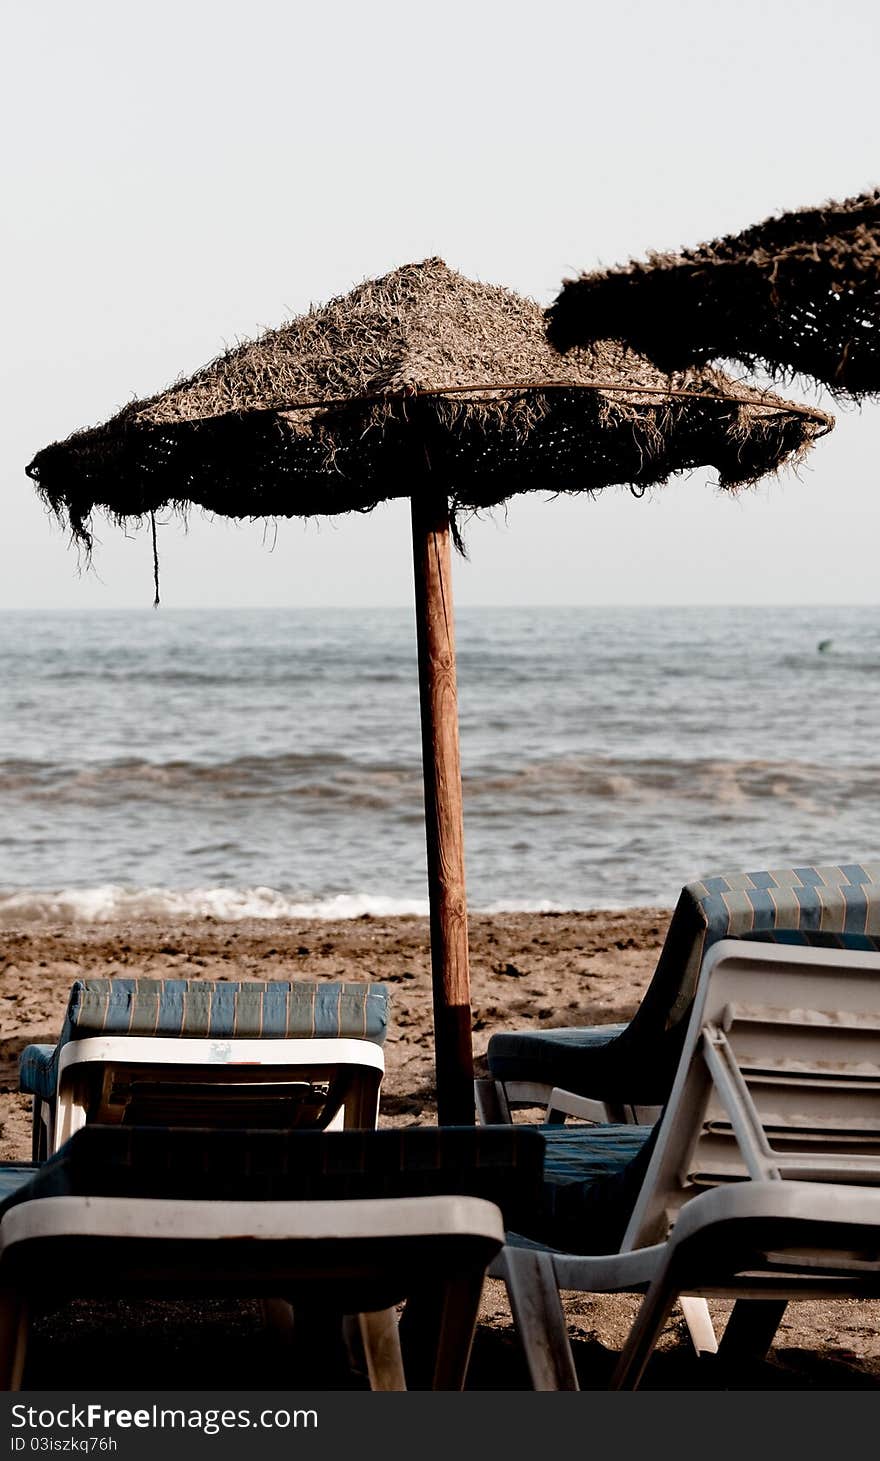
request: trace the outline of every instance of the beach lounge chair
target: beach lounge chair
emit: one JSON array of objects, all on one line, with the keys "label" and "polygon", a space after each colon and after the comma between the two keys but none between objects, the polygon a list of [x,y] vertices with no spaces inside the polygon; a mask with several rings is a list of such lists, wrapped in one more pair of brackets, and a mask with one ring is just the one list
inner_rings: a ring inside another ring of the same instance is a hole
[{"label": "beach lounge chair", "polygon": [[384,1062],[382,1047],[387,1028],[389,995],[380,984],[267,981],[230,981],[114,978],[77,980],[72,987],[60,1038],[56,1045],[31,1045],[20,1058],[20,1089],[34,1097],[33,1160],[50,1155],[86,1122],[173,1125],[375,1127]]},{"label": "beach lounge chair", "polygon": [[404,1389],[405,1375],[393,1306],[417,1292],[422,1318],[429,1317],[433,1388],[462,1387],[487,1263],[502,1247],[505,1222],[517,1221],[538,1190],[544,1144],[533,1131],[415,1130],[316,1132],[189,1130],[88,1125],[45,1163],[0,1166],[0,1372],[0,1386],[19,1387],[26,1357],[28,1308],[47,1296],[55,1306],[69,1297],[287,1296],[293,1304],[358,1314],[372,1388]]},{"label": "beach lounge chair", "polygon": [[747,934],[770,941],[791,941],[816,932],[832,938],[880,930],[880,864],[848,864],[709,876],[683,887],[651,983],[629,1024],[498,1033],[490,1040],[487,1053],[490,1078],[476,1082],[478,1118],[490,1124],[510,1120],[512,1108],[544,1106],[548,1122],[570,1115],[601,1122],[655,1121],[669,1095],[678,1064],[701,962],[707,950],[720,939]]},{"label": "beach lounge chair", "polygon": [[559,1290],[645,1292],[645,1297],[614,1374],[614,1387],[636,1387],[670,1308],[680,1294],[721,1295],[737,1299],[720,1354],[761,1356],[769,1346],[788,1300],[832,1295],[880,1297],[880,940],[874,934],[842,935],[839,948],[790,944],[768,945],[754,938],[718,941],[704,959],[684,1049],[664,1116],[654,1132],[634,1126],[560,1129],[548,1141],[545,1176],[553,1173],[553,1143],[571,1142],[569,1182],[560,1181],[556,1211],[547,1198],[522,1230],[526,1237],[511,1236],[492,1272],[505,1279],[536,1390],[578,1388]]}]

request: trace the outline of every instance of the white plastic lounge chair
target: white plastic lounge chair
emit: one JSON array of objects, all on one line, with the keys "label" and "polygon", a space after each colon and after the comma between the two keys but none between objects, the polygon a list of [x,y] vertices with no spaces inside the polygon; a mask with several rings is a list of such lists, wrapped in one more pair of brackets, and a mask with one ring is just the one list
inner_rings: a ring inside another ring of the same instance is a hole
[{"label": "white plastic lounge chair", "polygon": [[546,1121],[559,1120],[570,1114],[598,1122],[655,1122],[669,1095],[678,1064],[701,962],[708,949],[720,939],[748,935],[770,941],[797,942],[820,932],[826,938],[880,933],[880,864],[849,863],[707,876],[683,887],[651,983],[629,1024],[501,1032],[490,1039],[487,1055],[490,1077],[475,1083],[478,1117],[488,1125],[510,1120],[512,1108],[546,1107]]},{"label": "white plastic lounge chair", "polygon": [[33,1159],[49,1156],[86,1122],[171,1125],[370,1127],[376,1124],[389,998],[384,985],[271,981],[162,980],[115,978],[75,982],[57,1046],[28,1046],[20,1060],[20,1088],[34,1097]]},{"label": "white plastic lounge chair", "polygon": [[42,1167],[18,1163],[0,1169],[0,1339],[0,1387],[19,1388],[26,1358],[28,1306],[38,1298],[165,1296],[273,1298],[279,1293],[312,1309],[358,1314],[372,1389],[406,1389],[403,1360],[393,1307],[416,1292],[434,1331],[419,1338],[432,1351],[432,1388],[455,1389],[463,1385],[487,1263],[500,1251],[504,1233],[503,1209],[484,1194],[496,1195],[505,1210],[540,1179],[542,1142],[529,1131],[237,1132],[98,1127],[90,1124]]},{"label": "white plastic lounge chair", "polygon": [[[707,876],[683,887],[650,986],[630,1024],[502,1032],[491,1039],[487,1054],[490,1077],[474,1083],[478,1116],[485,1125],[512,1120],[512,1110],[543,1106],[547,1123],[563,1123],[567,1117],[602,1123],[655,1123],[670,1092],[679,1059],[701,963],[706,951],[721,938],[746,935],[770,942],[792,943],[862,937],[866,948],[873,947],[869,931],[880,932],[880,867],[874,864],[850,863]],[[685,1297],[681,1304],[696,1352],[715,1352],[717,1346],[705,1302]]]},{"label": "white plastic lounge chair", "polygon": [[[393,1308],[429,1270],[439,1290],[443,1326],[438,1337],[434,1389],[462,1388],[486,1267],[503,1242],[503,1221],[498,1207],[477,1198],[441,1197],[333,1202],[215,1204],[211,1202],[74,1198],[40,1199],[14,1209],[0,1226],[0,1383],[7,1390],[19,1389],[25,1356],[25,1296],[33,1266],[57,1261],[60,1250],[74,1252],[87,1245],[123,1293],[148,1277],[153,1291],[192,1292],[191,1277],[196,1270],[206,1279],[204,1293],[287,1293],[295,1300],[324,1303],[328,1290],[345,1276],[344,1300],[358,1316],[372,1390],[405,1390],[406,1382]],[[75,1286],[84,1297],[91,1293],[88,1281]]]},{"label": "white plastic lounge chair", "polygon": [[[681,1293],[735,1297],[737,1302],[721,1347],[723,1353],[766,1352],[788,1300],[830,1295],[879,1296],[880,1287],[880,954],[857,950],[768,945],[752,940],[723,940],[705,958],[680,1066],[660,1125],[636,1158],[619,1171],[614,1199],[627,1201],[627,1175],[639,1186],[618,1252],[591,1255],[562,1251],[559,1246],[510,1238],[492,1272],[505,1279],[536,1390],[578,1388],[558,1291],[645,1291],[645,1298],[611,1383],[620,1389],[636,1387],[670,1308]],[[576,1140],[589,1144],[589,1134],[572,1131]],[[599,1127],[596,1140],[617,1129]]]}]

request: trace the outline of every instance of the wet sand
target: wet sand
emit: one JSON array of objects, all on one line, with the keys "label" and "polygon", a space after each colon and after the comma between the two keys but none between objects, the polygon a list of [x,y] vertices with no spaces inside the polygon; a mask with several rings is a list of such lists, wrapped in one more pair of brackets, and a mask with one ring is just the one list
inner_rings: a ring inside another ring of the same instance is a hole
[{"label": "wet sand", "polygon": [[[157,977],[366,979],[387,982],[393,997],[381,1115],[382,1125],[419,1125],[435,1120],[428,932],[426,919],[365,917],[350,921],[140,922],[96,925],[31,925],[3,930],[0,942],[0,1160],[28,1158],[30,1151],[30,1102],[17,1093],[17,1057],[25,1044],[57,1038],[71,982],[77,977],[136,974]],[[617,912],[477,915],[470,920],[475,1055],[480,1072],[490,1036],[497,1030],[622,1020],[631,1016],[652,973],[670,914],[653,908]],[[267,1388],[291,1384],[291,1356],[262,1330],[256,1305],[214,1305],[200,1310],[158,1303],[137,1306],[81,1304],[36,1318],[26,1387],[77,1389],[99,1380],[103,1388]],[[694,1360],[674,1314],[644,1382],[660,1388],[875,1388],[880,1382],[880,1304],[828,1300],[789,1307],[768,1360],[732,1376],[712,1360]],[[635,1298],[571,1295],[565,1300],[582,1386],[602,1386],[635,1311]],[[502,1285],[487,1284],[469,1383],[476,1388],[525,1388],[527,1383]],[[296,1387],[361,1384],[344,1371],[312,1370],[308,1345],[295,1365]],[[713,1305],[719,1318],[729,1307]]]}]

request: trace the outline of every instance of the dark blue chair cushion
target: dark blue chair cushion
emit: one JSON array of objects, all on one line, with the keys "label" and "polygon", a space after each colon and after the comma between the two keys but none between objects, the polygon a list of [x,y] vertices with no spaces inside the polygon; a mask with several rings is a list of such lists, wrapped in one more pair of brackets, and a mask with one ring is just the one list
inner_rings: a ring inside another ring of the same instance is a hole
[{"label": "dark blue chair cushion", "polygon": [[496,1079],[530,1081],[559,1086],[569,1090],[575,1089],[567,1077],[570,1067],[573,1080],[578,1080],[584,1055],[594,1054],[623,1032],[626,1024],[610,1024],[605,1026],[553,1029],[540,1029],[498,1033],[490,1040],[488,1060],[491,1073]]},{"label": "dark blue chair cushion", "polygon": [[84,1127],[41,1167],[26,1163],[0,1164],[0,1215],[18,1204],[45,1197],[74,1196],[235,1200],[300,1200],[427,1196],[453,1193],[486,1198],[500,1206],[507,1228],[532,1240],[567,1252],[614,1252],[620,1244],[653,1150],[652,1128],[638,1126],[431,1128],[340,1132],[220,1131],[94,1126]]},{"label": "dark blue chair cushion", "polygon": [[482,1197],[499,1205],[508,1226],[521,1227],[540,1204],[545,1140],[536,1128],[503,1126],[482,1128],[411,1128],[376,1131],[225,1131],[88,1125],[80,1130],[38,1170],[19,1163],[10,1178],[0,1214],[23,1202],[50,1196],[74,1196],[195,1199],[222,1201],[353,1199],[455,1194]]},{"label": "dark blue chair cushion", "polygon": [[526,1236],[566,1252],[598,1254],[618,1251],[646,1174],[658,1128],[629,1125],[547,1126],[540,1128],[545,1140],[544,1176],[540,1207],[521,1230]]},{"label": "dark blue chair cushion", "polygon": [[5,1207],[7,1200],[15,1196],[18,1191],[29,1183],[40,1169],[36,1163],[13,1162],[0,1163],[0,1212]]},{"label": "dark blue chair cushion", "polygon": [[57,1046],[45,1044],[27,1046],[21,1053],[19,1059],[19,1089],[24,1093],[37,1096],[48,1100],[53,1098],[57,1083]]},{"label": "dark blue chair cushion", "polygon": [[91,1126],[81,1129],[45,1164],[11,1163],[0,1166],[0,1215],[19,1203],[49,1196],[115,1196],[218,1200],[306,1200],[440,1195],[451,1193],[483,1197],[500,1206],[507,1228],[532,1240],[568,1252],[603,1253],[617,1251],[643,1181],[654,1142],[652,1128],[632,1125],[456,1128],[334,1132],[237,1131]]}]

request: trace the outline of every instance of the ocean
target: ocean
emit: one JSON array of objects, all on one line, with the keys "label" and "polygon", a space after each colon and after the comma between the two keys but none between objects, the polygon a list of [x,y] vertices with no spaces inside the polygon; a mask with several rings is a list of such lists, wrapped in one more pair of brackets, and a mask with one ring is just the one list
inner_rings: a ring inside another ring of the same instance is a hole
[{"label": "ocean", "polygon": [[[427,909],[415,631],[412,610],[119,611],[115,612],[6,612],[0,620],[0,922],[178,913],[225,918],[420,913]],[[880,858],[880,608],[519,608],[460,608],[457,627],[468,890],[474,911],[670,906],[683,882],[704,872]]]}]

